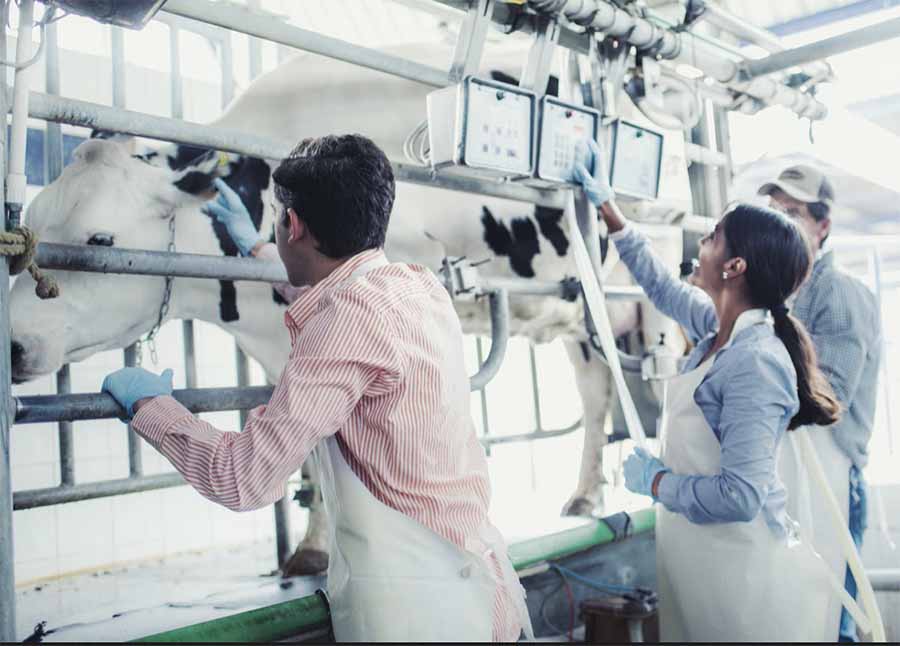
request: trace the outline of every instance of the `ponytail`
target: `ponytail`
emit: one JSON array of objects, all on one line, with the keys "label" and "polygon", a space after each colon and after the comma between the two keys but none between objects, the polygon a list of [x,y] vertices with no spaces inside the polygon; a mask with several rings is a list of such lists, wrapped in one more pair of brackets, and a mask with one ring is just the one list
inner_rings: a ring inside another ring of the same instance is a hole
[{"label": "ponytail", "polygon": [[731,256],[744,258],[748,266],[744,275],[750,299],[754,306],[770,310],[773,316],[775,332],[787,350],[795,369],[797,380],[797,392],[800,405],[798,413],[790,420],[788,431],[807,425],[827,426],[837,422],[842,411],[833,391],[818,365],[815,349],[809,335],[801,322],[790,314],[785,302],[799,288],[810,272],[813,260],[808,242],[799,227],[782,214],[772,210],[745,204],[738,204],[723,217],[724,238]]},{"label": "ponytail", "polygon": [[772,308],[775,332],[786,348],[795,367],[800,407],[798,412],[789,423],[788,430],[793,430],[801,426],[812,425],[828,426],[838,421],[841,413],[840,405],[830,385],[818,365],[815,349],[810,337],[803,324],[788,312],[784,304]]}]

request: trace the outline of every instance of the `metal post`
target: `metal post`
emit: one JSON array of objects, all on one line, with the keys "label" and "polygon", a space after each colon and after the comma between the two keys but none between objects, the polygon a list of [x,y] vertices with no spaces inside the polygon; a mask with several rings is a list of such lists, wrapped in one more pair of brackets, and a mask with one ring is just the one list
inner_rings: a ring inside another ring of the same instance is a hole
[{"label": "metal post", "polygon": [[[261,74],[262,68],[262,58],[261,43],[259,39],[252,36],[248,36],[249,76],[251,81]],[[261,6],[260,0],[247,0],[247,7],[250,11],[257,12],[260,10]]]},{"label": "metal post", "polygon": [[228,106],[231,102],[234,96],[233,57],[233,51],[231,38],[229,32],[225,31],[220,42],[221,90],[221,104],[223,108]]},{"label": "metal post", "polygon": [[[180,70],[180,31],[177,25],[169,23],[170,63],[170,108],[172,119],[183,119],[183,85]],[[186,388],[197,388],[197,372],[195,350],[194,322],[190,320],[182,320],[183,358]]]},{"label": "metal post", "polygon": [[124,51],[124,35],[122,29],[117,27],[111,27],[111,51],[112,73],[112,102],[113,106],[121,108],[126,108],[126,93],[125,74]]},{"label": "metal post", "polygon": [[[73,424],[68,421],[59,421],[58,426],[58,442],[60,457],[60,481],[62,486],[72,486],[75,482],[74,444],[73,437]],[[70,365],[66,364],[56,373],[57,394],[64,395],[71,393]]]},{"label": "metal post", "polygon": [[560,34],[560,25],[555,17],[547,16],[541,16],[536,19],[538,25],[520,82],[520,86],[534,91],[540,96],[546,92],[556,47]]},{"label": "metal post", "polygon": [[733,175],[733,167],[731,151],[730,125],[728,112],[720,107],[712,105],[713,117],[717,151],[724,157],[724,164],[716,169],[718,179],[720,205],[723,209],[730,201],[730,192]]},{"label": "metal post", "polygon": [[[13,538],[13,500],[10,467],[10,428],[13,422],[14,411],[10,408],[11,396],[11,385],[9,301],[9,269],[8,258],[4,257],[0,262],[0,642],[17,642],[16,626],[15,565]],[[5,177],[6,143],[6,120],[2,119],[4,125],[0,130],[0,178]],[[0,26],[0,53],[6,54],[6,24]],[[6,114],[6,92],[0,92],[0,114]],[[4,210],[4,231],[9,229],[8,213]],[[4,182],[0,203],[5,203],[6,187]]]},{"label": "metal post", "polygon": [[494,0],[475,0],[471,5],[459,30],[452,64],[448,78],[452,82],[457,82],[471,74],[477,73],[479,68],[488,31],[492,19]]},{"label": "metal post", "polygon": [[[290,512],[292,497],[287,494],[273,504],[274,525],[276,542],[276,561],[278,568],[282,568],[292,554],[290,530]],[[221,55],[222,87],[222,107],[227,108],[233,98],[233,69],[230,31],[223,34]],[[249,74],[251,82],[262,73],[261,41],[253,36],[248,36]],[[238,386],[246,386],[250,385],[249,360],[236,342],[234,345],[237,380]],[[248,0],[247,6],[251,10],[259,10],[260,0]],[[241,430],[244,426],[247,418],[247,410],[240,410],[239,415]]]},{"label": "metal post", "polygon": [[[713,217],[719,213],[723,207],[719,195],[719,186],[710,173],[715,170],[713,167],[693,162],[688,168],[693,208],[693,212],[708,217]],[[713,133],[710,123],[710,105],[708,101],[704,101],[702,118],[699,122],[689,133],[690,143],[706,148],[710,148],[713,140]]]},{"label": "metal post", "polygon": [[[125,65],[125,53],[124,34],[121,28],[114,26],[110,28],[111,48],[112,83],[112,97],[113,107],[125,109],[127,100]],[[141,440],[129,423],[127,432],[129,471],[129,477],[138,477],[143,474]],[[123,349],[123,362],[126,367],[135,367],[140,363],[139,359],[140,349],[137,344],[133,344]]]},{"label": "metal post", "polygon": [[[140,477],[143,473],[141,439],[129,423],[127,432],[128,446],[129,472],[129,477]],[[140,348],[137,344],[133,344],[124,349],[124,364],[128,367],[133,367],[138,365],[139,359]]]},{"label": "metal post", "polygon": [[[44,166],[46,183],[49,184],[56,180],[62,172],[64,161],[63,138],[60,124],[48,122],[45,126]],[[60,95],[60,84],[58,36],[57,23],[49,23],[45,29],[45,86],[48,94]],[[60,459],[60,482],[62,486],[72,486],[75,481],[73,427],[71,422],[63,421],[58,423],[58,443]],[[71,390],[70,366],[66,364],[56,373],[56,390],[58,394],[69,394]]]}]

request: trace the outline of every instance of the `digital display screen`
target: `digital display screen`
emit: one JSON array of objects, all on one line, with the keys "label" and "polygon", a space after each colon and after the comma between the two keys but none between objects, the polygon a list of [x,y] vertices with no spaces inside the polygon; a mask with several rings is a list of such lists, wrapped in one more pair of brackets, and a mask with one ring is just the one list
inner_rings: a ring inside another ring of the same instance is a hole
[{"label": "digital display screen", "polygon": [[613,125],[610,167],[610,185],[616,193],[640,199],[654,199],[658,198],[663,146],[663,134],[618,119]]}]

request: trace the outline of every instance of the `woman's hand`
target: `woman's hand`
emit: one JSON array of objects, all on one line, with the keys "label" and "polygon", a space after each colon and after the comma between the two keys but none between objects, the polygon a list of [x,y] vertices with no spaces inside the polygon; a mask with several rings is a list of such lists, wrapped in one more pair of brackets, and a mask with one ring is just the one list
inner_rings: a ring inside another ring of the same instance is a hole
[{"label": "woman's hand", "polygon": [[650,454],[639,446],[626,460],[624,464],[625,486],[632,492],[656,498],[653,486],[658,475],[669,471],[662,461]]},{"label": "woman's hand", "polygon": [[614,202],[615,194],[610,186],[603,151],[594,139],[587,139],[576,145],[575,157],[574,178],[581,186],[586,196],[598,210],[601,214],[610,232],[615,232],[624,228],[626,221]]}]

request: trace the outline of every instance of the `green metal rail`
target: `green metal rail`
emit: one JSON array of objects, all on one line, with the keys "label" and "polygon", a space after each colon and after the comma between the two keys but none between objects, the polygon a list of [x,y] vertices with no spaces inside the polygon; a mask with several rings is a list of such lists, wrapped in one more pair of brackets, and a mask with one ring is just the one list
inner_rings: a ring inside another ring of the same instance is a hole
[{"label": "green metal rail", "polygon": [[[148,636],[134,641],[148,643],[217,642],[270,642],[328,627],[330,618],[324,602],[318,595],[310,595],[302,598]],[[521,570],[545,561],[557,559],[615,541],[615,534],[602,519],[579,527],[513,544],[508,550],[515,569]],[[655,527],[655,511],[650,508],[631,514],[632,535],[649,531]]]}]

